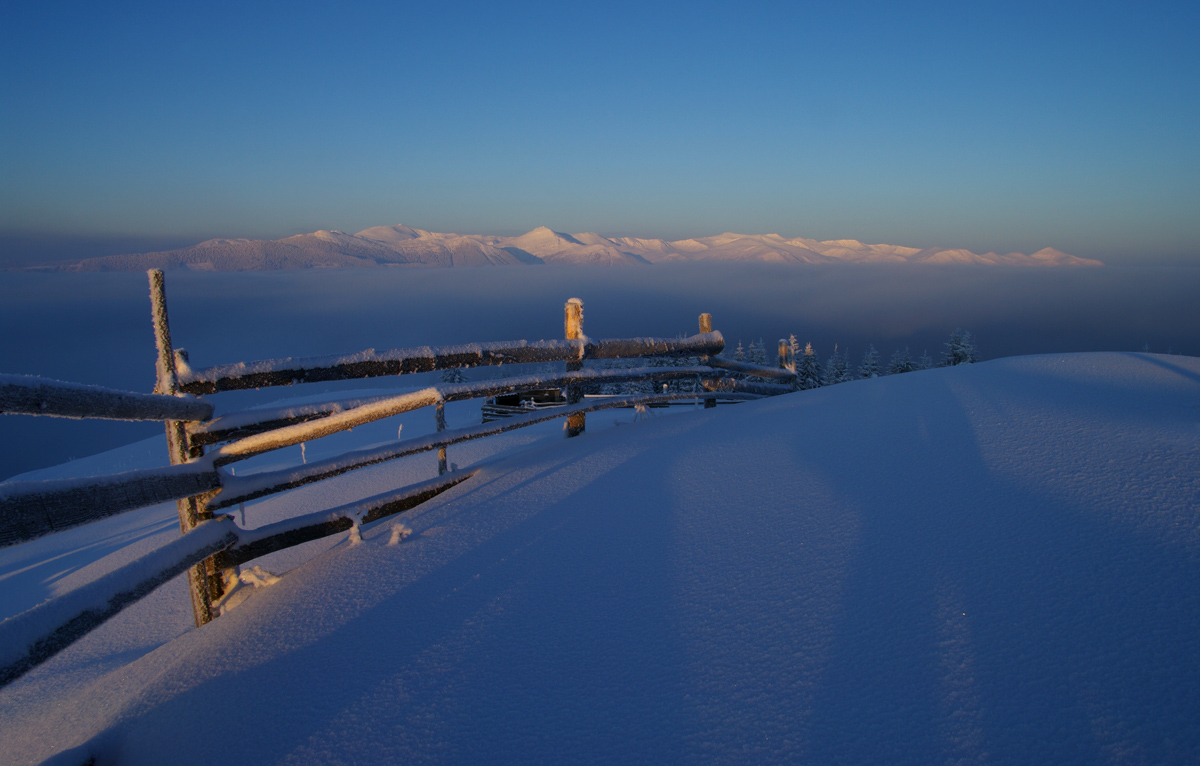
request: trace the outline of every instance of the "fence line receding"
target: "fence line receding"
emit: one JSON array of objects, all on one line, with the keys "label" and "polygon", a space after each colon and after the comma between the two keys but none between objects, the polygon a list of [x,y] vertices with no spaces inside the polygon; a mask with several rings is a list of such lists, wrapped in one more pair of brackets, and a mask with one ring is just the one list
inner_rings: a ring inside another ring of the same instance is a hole
[{"label": "fence line receding", "polygon": [[[225,590],[240,565],[264,555],[406,511],[469,479],[478,469],[447,471],[448,446],[562,418],[568,438],[586,432],[586,413],[617,407],[656,406],[689,399],[710,408],[722,401],[741,401],[795,390],[795,363],[782,340],[778,367],[757,366],[720,357],[725,342],[707,314],[700,314],[698,334],[685,338],[588,339],[583,333],[583,302],[574,298],[565,303],[563,340],[517,341],[362,352],[341,356],[264,360],[193,369],[185,351],[172,347],[163,272],[149,271],[152,315],[157,350],[155,393],[143,394],[20,375],[0,375],[0,413],[165,422],[171,466],[104,476],[52,481],[0,482],[0,546],[23,542],[131,510],[175,500],[183,537],[82,587],[0,623],[0,686],[14,680],[170,578],[187,571],[196,626],[212,621]],[[396,394],[217,414],[211,401],[199,397],[224,391],[496,365],[564,362],[563,371],[437,386]],[[438,477],[369,498],[248,531],[220,510],[379,463],[437,449]],[[434,408],[435,432],[285,469],[238,475],[224,465],[428,406]],[[465,428],[446,428],[444,403],[539,390],[564,389],[564,403]],[[615,384],[674,381],[696,381],[693,392],[658,392],[593,397],[588,391]],[[584,366],[588,360],[659,358],[695,358],[694,365],[599,369]]]}]

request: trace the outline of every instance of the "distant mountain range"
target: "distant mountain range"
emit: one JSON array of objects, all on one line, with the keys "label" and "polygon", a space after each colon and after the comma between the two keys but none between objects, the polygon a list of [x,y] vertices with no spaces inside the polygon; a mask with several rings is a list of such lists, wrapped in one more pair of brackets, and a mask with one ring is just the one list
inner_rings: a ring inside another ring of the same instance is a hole
[{"label": "distant mountain range", "polygon": [[221,271],[369,267],[470,267],[524,265],[619,265],[642,266],[666,263],[720,262],[815,263],[847,262],[874,263],[979,264],[1017,266],[1100,266],[1102,262],[1080,258],[1047,247],[1035,253],[979,254],[956,248],[917,248],[843,240],[821,241],[803,238],[786,239],[776,234],[750,235],[727,233],[715,236],[672,241],[623,237],[608,238],[595,233],[567,234],[540,227],[516,237],[437,233],[400,225],[369,228],[356,234],[323,230],[277,240],[213,239],[178,250],[99,257],[49,268],[68,271],[133,271],[153,268]]}]

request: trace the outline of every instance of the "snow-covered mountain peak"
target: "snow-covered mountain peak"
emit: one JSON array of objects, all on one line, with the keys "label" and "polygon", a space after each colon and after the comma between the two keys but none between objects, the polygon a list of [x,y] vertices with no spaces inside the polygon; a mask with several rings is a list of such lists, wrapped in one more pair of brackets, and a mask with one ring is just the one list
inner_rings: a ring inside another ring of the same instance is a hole
[{"label": "snow-covered mountain peak", "polygon": [[542,225],[516,237],[438,233],[399,224],[369,228],[352,235],[338,230],[321,230],[277,240],[214,239],[180,250],[89,259],[60,269],[67,270],[143,270],[149,268],[176,268],[226,271],[272,269],[395,266],[431,266],[440,267],[555,264],[564,265],[642,265],[685,262],[856,263],[944,263],[1046,267],[1098,266],[1102,263],[1073,256],[1047,247],[1030,256],[1019,253],[980,255],[961,248],[917,248],[883,244],[867,245],[856,239],[818,241],[804,238],[787,239],[777,233],[748,235],[732,232],[672,241],[626,237],[611,238],[592,232],[569,234]]}]

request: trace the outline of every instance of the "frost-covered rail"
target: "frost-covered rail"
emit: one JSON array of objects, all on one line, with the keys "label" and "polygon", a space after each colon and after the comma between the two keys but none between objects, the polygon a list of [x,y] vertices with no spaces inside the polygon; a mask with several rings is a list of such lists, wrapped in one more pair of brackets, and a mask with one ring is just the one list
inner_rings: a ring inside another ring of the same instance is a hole
[{"label": "frost-covered rail", "polygon": [[[572,385],[620,383],[638,380],[667,380],[711,377],[715,373],[711,369],[699,366],[678,368],[635,368],[623,370],[585,370],[557,375],[529,376],[447,386],[440,386],[390,397],[339,400],[292,409],[283,408],[235,413],[240,419],[229,422],[224,418],[194,424],[188,431],[193,444],[214,444],[230,438],[242,438],[218,450],[222,456],[250,456],[263,451],[289,446],[394,415],[435,404],[438,398],[442,403],[495,396],[538,388],[561,387]],[[269,430],[270,437],[251,438]],[[715,388],[734,390],[714,382]],[[258,421],[245,418],[260,413]]]},{"label": "frost-covered rail", "polygon": [[267,360],[218,366],[195,371],[184,368],[178,376],[180,391],[193,394],[211,394],[221,391],[291,385],[302,383],[400,375],[468,367],[557,362],[574,362],[590,359],[609,359],[650,356],[705,356],[718,353],[725,347],[720,333],[707,332],[681,339],[643,338],[596,340],[591,339],[495,342],[435,348],[425,347],[378,352],[370,349],[351,355]]},{"label": "frost-covered rail", "polygon": [[473,476],[476,471],[463,471],[349,504],[251,530],[240,529],[229,515],[207,520],[176,540],[84,586],[0,623],[0,687],[4,686],[102,624],[126,606],[143,597],[159,585],[219,553],[225,553],[234,566],[278,550],[345,531],[357,524],[368,524],[412,508]]},{"label": "frost-covered rail", "polygon": [[268,495],[292,489],[357,469],[424,452],[510,431],[548,421],[601,410],[641,405],[650,405],[682,400],[702,400],[720,398],[750,399],[761,398],[754,394],[720,393],[695,393],[643,395],[620,397],[565,406],[551,410],[543,410],[466,428],[445,431],[407,440],[398,440],[380,447],[344,453],[333,458],[282,470],[238,476],[222,475],[222,490],[210,500],[207,506],[209,510],[219,510]]},{"label": "frost-covered rail", "polygon": [[178,397],[122,391],[96,386],[65,382],[31,376],[0,374],[0,414],[26,414],[81,419],[208,421],[212,417],[215,407],[209,402],[191,397]]},{"label": "frost-covered rail", "polygon": [[[794,363],[781,340],[779,368],[750,365],[717,357],[725,345],[707,313],[700,316],[699,333],[687,338],[588,339],[582,332],[583,304],[575,298],[565,304],[565,340],[521,341],[364,352],[352,355],[239,363],[192,371],[186,353],[173,348],[168,324],[163,273],[150,271],[151,302],[158,356],[155,394],[139,394],[22,376],[0,375],[0,412],[68,417],[164,420],[172,466],[107,476],[45,482],[0,482],[0,545],[8,545],[148,505],[177,500],[182,536],[179,540],[83,588],[0,623],[0,686],[25,672],[169,578],[187,570],[197,627],[214,618],[213,608],[236,566],[268,553],[342,531],[408,509],[471,477],[472,470],[447,472],[446,448],[452,445],[562,418],[568,437],[584,433],[586,412],[691,399],[713,407],[718,399],[734,401],[791,392],[796,379]],[[392,396],[350,398],[322,403],[214,415],[213,404],[190,395],[245,388],[423,372],[452,368],[534,362],[564,362],[563,372],[437,386]],[[438,449],[439,477],[381,495],[254,530],[244,530],[215,511],[368,466]],[[236,476],[222,465],[425,407],[434,407],[436,432],[291,468]],[[459,429],[446,429],[444,403],[547,388],[565,388],[567,405]],[[703,388],[692,393],[653,393],[584,400],[584,391],[607,383],[693,379]],[[640,357],[697,357],[699,365],[584,370],[584,360]]]}]

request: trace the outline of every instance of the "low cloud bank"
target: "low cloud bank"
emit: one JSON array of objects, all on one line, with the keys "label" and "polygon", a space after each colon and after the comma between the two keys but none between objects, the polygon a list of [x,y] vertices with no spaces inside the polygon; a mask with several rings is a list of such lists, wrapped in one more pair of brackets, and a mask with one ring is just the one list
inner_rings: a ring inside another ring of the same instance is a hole
[{"label": "low cloud bank", "polygon": [[[870,342],[887,358],[897,346],[937,356],[952,328],[964,327],[976,336],[983,359],[1035,353],[1106,350],[1170,352],[1200,356],[1200,270],[1186,268],[1033,270],[956,267],[851,266],[810,267],[720,264],[675,266],[669,269],[332,270],[227,274],[177,273],[167,278],[174,343],[187,348],[196,366],[262,358],[340,353],[360,350],[528,338],[556,338],[562,335],[562,303],[574,295],[585,300],[585,332],[595,337],[689,334],[696,331],[698,313],[710,312],[730,348],[763,338],[769,345],[791,333],[814,346],[823,361],[838,343],[856,363]],[[0,372],[30,374],[149,392],[154,378],[154,350],[144,274],[58,274],[10,273],[0,275],[0,321],[9,331],[0,336]],[[160,433],[156,424],[93,423],[8,416],[0,419],[0,478]],[[217,401],[222,409],[244,404],[231,394]]]}]

